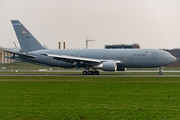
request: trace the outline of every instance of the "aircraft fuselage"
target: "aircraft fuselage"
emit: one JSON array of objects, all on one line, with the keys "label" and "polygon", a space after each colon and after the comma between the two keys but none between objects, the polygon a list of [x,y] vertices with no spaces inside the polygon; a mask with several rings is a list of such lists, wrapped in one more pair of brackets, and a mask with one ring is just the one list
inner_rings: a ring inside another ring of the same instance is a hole
[{"label": "aircraft fuselage", "polygon": [[107,49],[58,49],[45,49],[43,50],[38,50],[31,52],[29,52],[29,54],[37,56],[37,58],[27,58],[26,60],[28,61],[37,62],[37,63],[46,65],[51,66],[57,66],[67,68],[71,68],[76,67],[76,65],[71,63],[65,62],[58,60],[53,59],[53,57],[49,56],[45,56],[41,54],[47,54],[66,55],[78,57],[94,58],[104,60],[117,60],[122,62],[120,64],[116,64],[119,66],[117,67],[122,67],[129,68],[127,67],[138,68],[157,67],[161,66],[165,66],[170,64],[175,61],[176,61],[176,58],[169,53],[163,50],[153,49]]}]

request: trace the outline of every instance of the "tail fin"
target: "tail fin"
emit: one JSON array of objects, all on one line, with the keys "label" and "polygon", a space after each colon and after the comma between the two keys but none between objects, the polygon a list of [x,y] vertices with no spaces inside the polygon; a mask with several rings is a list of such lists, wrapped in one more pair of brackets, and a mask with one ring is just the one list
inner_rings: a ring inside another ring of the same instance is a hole
[{"label": "tail fin", "polygon": [[17,20],[11,20],[13,26],[17,37],[20,45],[21,47],[21,52],[28,52],[32,51],[37,50],[45,49],[34,37],[21,23]]}]

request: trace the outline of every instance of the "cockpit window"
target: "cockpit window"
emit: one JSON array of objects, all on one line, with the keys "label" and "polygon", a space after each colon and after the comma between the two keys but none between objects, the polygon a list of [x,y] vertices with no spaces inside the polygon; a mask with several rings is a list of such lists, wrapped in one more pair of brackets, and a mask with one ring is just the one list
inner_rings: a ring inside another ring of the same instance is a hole
[{"label": "cockpit window", "polygon": [[170,53],[165,53],[165,56],[168,57],[170,56]]}]

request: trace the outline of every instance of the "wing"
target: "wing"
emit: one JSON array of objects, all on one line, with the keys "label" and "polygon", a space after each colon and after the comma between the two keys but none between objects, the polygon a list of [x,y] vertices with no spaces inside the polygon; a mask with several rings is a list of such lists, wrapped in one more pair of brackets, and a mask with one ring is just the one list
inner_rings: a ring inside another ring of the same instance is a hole
[{"label": "wing", "polygon": [[68,63],[72,63],[77,62],[78,63],[82,62],[87,64],[88,65],[95,65],[101,63],[101,60],[99,59],[90,58],[80,57],[71,56],[65,55],[61,55],[47,54],[42,54],[40,55],[50,56],[48,57],[53,57],[53,59],[60,60]]},{"label": "wing", "polygon": [[[103,62],[107,61],[109,60],[97,59],[93,58],[79,57],[72,56],[62,55],[47,54],[42,54],[40,55],[50,56],[48,57],[53,57],[53,59],[60,60],[68,63],[72,63],[77,62],[78,63],[82,62],[86,64],[87,65],[91,65],[89,66],[93,65],[97,65]],[[116,63],[120,63],[120,61],[116,61]]]}]

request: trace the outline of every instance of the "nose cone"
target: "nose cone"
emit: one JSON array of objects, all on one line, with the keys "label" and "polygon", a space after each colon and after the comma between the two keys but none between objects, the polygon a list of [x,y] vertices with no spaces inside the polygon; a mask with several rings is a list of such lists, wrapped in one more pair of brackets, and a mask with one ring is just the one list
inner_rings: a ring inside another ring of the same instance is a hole
[{"label": "nose cone", "polygon": [[173,63],[177,61],[177,58],[172,55],[169,57],[169,62]]}]

